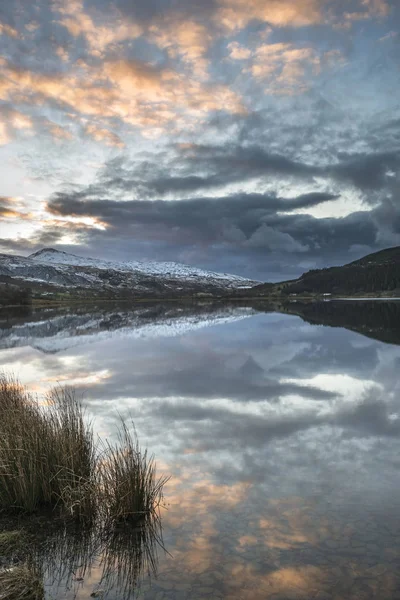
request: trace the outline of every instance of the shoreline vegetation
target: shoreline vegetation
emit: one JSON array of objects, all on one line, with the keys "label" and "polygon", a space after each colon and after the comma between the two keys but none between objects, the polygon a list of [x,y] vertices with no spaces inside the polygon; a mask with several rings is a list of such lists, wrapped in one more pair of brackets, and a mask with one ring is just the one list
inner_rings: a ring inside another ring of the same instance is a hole
[{"label": "shoreline vegetation", "polygon": [[[54,551],[55,537],[65,545],[67,529],[79,545],[86,535],[86,563],[99,554],[103,556],[103,577],[114,585],[113,570],[119,559],[127,563],[127,576],[137,580],[144,562],[155,568],[154,544],[162,545],[160,508],[163,502],[163,488],[169,477],[157,476],[154,458],[140,448],[136,436],[122,419],[119,427],[117,443],[95,438],[92,427],[72,389],[54,388],[42,403],[14,380],[0,374],[0,600],[40,600],[44,599],[43,576],[43,557],[37,547],[49,547]],[[37,523],[42,523],[43,534],[37,535]]]},{"label": "shoreline vegetation", "polygon": [[119,304],[135,306],[143,304],[158,304],[162,303],[175,304],[181,304],[217,303],[224,304],[246,302],[260,302],[277,303],[283,305],[295,302],[314,302],[348,300],[400,300],[400,289],[392,292],[361,292],[350,294],[343,293],[333,294],[322,293],[296,294],[270,293],[253,295],[249,294],[220,296],[214,295],[197,296],[153,297],[146,297],[142,298],[136,297],[129,298],[107,297],[86,297],[69,295],[59,299],[53,299],[32,296],[29,303],[19,302],[15,298],[13,303],[0,303],[0,309],[21,308],[46,308],[79,305],[108,304]]}]

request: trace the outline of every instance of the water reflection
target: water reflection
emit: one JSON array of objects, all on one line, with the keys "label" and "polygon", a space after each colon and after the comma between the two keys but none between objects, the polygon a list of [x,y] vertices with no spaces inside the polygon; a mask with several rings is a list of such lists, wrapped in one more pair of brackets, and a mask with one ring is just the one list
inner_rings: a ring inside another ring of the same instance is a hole
[{"label": "water reflection", "polygon": [[86,525],[62,521],[51,516],[28,517],[12,520],[0,519],[0,531],[21,531],[21,545],[16,544],[12,555],[0,558],[7,568],[24,563],[43,579],[46,595],[50,599],[74,599],[92,597],[127,599],[133,598],[138,590],[149,586],[151,579],[156,576],[157,570],[158,552],[165,552],[162,537],[161,515],[157,512],[139,526],[110,527],[99,521]]},{"label": "water reflection", "polygon": [[[395,598],[400,596],[400,474],[400,428],[399,381],[400,351],[396,337],[399,325],[399,305],[368,304],[368,309],[323,303],[329,308],[290,305],[284,314],[267,311],[272,307],[231,308],[214,322],[212,311],[206,306],[205,328],[198,314],[181,330],[178,315],[173,337],[166,327],[151,334],[152,318],[144,334],[96,336],[94,323],[90,340],[81,336],[79,344],[48,353],[29,345],[33,337],[8,332],[6,338],[19,343],[4,344],[0,356],[2,365],[41,392],[59,380],[77,385],[100,434],[114,437],[119,416],[133,415],[140,442],[155,454],[159,471],[173,475],[164,490],[168,506],[163,512],[164,543],[171,555],[160,554],[157,578],[139,591],[146,600],[179,600],[202,598],[254,599],[317,598]],[[35,318],[45,324],[46,317],[38,313]],[[162,310],[155,319],[157,327],[162,319]]]}]

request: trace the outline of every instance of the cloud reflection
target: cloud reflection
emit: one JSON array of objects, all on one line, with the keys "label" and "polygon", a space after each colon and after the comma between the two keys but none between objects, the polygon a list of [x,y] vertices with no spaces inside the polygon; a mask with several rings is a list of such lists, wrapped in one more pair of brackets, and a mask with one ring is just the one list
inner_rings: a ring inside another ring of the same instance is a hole
[{"label": "cloud reflection", "polygon": [[240,599],[333,597],[360,598],[392,598],[399,586],[398,568],[400,521],[398,517],[400,418],[398,371],[400,347],[368,338],[346,329],[309,325],[296,316],[271,313],[201,329],[183,331],[174,337],[118,338],[112,336],[50,355],[22,347],[1,351],[9,369],[19,364],[24,381],[46,386],[58,376],[76,384],[99,431],[112,438],[119,414],[133,416],[140,441],[155,454],[159,470],[173,475],[165,490],[167,507],[163,514],[165,543],[172,556],[161,559],[159,575],[145,595],[151,600],[159,594],[183,599],[208,597]]}]

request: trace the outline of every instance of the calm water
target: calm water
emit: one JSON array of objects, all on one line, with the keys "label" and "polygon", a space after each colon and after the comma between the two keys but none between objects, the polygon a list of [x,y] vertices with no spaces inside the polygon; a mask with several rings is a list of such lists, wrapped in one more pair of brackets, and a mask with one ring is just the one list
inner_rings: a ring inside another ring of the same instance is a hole
[{"label": "calm water", "polygon": [[[159,549],[156,576],[144,577],[131,596],[154,600],[218,599],[245,600],[400,598],[400,387],[399,304],[368,303],[368,309],[328,302],[317,310],[303,306],[303,316],[317,324],[310,324],[296,315],[260,311],[256,308],[196,308],[146,307],[133,313],[126,308],[17,313],[0,313],[0,368],[19,377],[21,381],[40,394],[59,382],[76,386],[100,435],[113,437],[119,414],[133,417],[140,442],[155,454],[159,472],[172,476],[165,489],[166,508],[162,512],[164,544],[168,554]],[[60,585],[48,579],[49,590],[57,600],[87,598],[98,586],[102,571],[95,561],[79,582],[65,576]],[[113,600],[123,598],[117,586],[105,596]]]}]

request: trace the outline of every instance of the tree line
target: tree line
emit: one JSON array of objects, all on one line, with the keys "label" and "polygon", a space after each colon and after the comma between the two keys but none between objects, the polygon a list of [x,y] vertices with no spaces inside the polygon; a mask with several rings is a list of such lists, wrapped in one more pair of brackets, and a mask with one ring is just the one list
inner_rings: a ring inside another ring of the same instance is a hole
[{"label": "tree line", "polygon": [[341,267],[334,267],[318,270],[313,270],[306,273],[295,283],[285,288],[284,293],[333,293],[331,294],[349,293],[353,294],[360,293],[371,293],[375,292],[400,290],[400,263],[392,263],[390,264],[380,264],[364,266],[356,265]]},{"label": "tree line", "polygon": [[32,300],[32,293],[30,288],[23,288],[7,283],[0,283],[0,306],[15,305],[21,305],[26,306],[31,304]]}]

